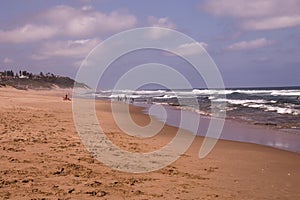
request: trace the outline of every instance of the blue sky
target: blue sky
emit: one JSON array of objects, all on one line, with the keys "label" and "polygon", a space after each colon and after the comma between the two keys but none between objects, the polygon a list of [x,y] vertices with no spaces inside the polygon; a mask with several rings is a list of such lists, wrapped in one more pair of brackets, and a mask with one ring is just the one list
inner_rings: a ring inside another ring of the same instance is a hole
[{"label": "blue sky", "polygon": [[[147,1],[133,0],[129,1],[123,0],[105,0],[41,1],[35,0],[21,1],[11,0],[9,1],[1,1],[0,24],[0,70],[11,69],[16,71],[26,69],[35,73],[48,72],[74,77],[83,59],[96,45],[110,36],[121,31],[139,27],[156,26],[175,29],[186,34],[202,44],[214,60],[222,74],[226,87],[257,86],[300,86],[300,0],[254,0],[250,1],[244,0],[206,0],[174,1],[169,0],[161,1],[155,0]],[[195,86],[203,86],[197,84],[195,79]]]}]

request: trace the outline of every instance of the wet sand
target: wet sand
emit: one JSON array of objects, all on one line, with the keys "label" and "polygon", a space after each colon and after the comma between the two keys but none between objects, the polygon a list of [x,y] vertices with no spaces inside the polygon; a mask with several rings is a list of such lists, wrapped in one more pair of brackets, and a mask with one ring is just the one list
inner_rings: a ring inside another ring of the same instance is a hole
[{"label": "wet sand", "polygon": [[[280,129],[272,127],[265,125],[257,125],[248,123],[244,121],[243,122],[231,119],[226,119],[221,133],[220,138],[224,140],[236,141],[263,145],[294,152],[300,153],[300,134],[298,130],[294,129]],[[181,128],[192,131],[191,127],[180,124],[180,112],[184,112],[186,114],[184,116],[190,120],[192,120],[195,118],[200,117],[199,130],[196,132],[198,136],[206,136],[209,124],[211,121],[211,117],[203,115],[199,115],[198,113],[179,109],[168,106],[163,106],[167,114],[166,123],[172,126],[178,127],[181,126]],[[160,116],[159,112],[152,111],[151,115],[155,116],[158,120],[164,121],[164,119]],[[149,104],[137,104],[140,106],[145,107],[145,113],[149,113]]]},{"label": "wet sand", "polygon": [[[198,152],[202,141],[202,137],[197,137],[190,148],[175,162],[161,170],[142,174],[133,174],[116,171],[106,166],[92,157],[84,147],[75,129],[72,112],[72,102],[61,100],[66,91],[22,91],[6,88],[0,88],[0,163],[0,199],[7,199],[162,199],[300,199],[299,187],[300,181],[300,154],[252,144],[227,141],[219,141],[211,153],[203,159],[198,159]],[[96,105],[98,117],[106,135],[117,145],[126,150],[134,152],[149,152],[161,147],[170,141],[176,132],[177,128],[166,125],[157,136],[147,139],[140,139],[124,134],[115,124],[112,116],[109,102],[99,101]],[[142,113],[142,108],[136,107],[130,107],[132,119],[140,125],[147,125],[150,118]]]}]

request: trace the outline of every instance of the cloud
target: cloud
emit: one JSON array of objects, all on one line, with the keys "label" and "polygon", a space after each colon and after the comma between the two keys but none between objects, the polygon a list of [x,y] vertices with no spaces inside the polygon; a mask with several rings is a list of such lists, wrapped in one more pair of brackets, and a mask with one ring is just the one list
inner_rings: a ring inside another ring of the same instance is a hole
[{"label": "cloud", "polygon": [[286,28],[291,27],[300,26],[300,15],[296,16],[284,16],[265,18],[257,20],[249,20],[245,21],[242,25],[243,29],[252,30],[268,30]]},{"label": "cloud", "polygon": [[266,38],[260,38],[258,39],[257,39],[249,41],[243,41],[235,43],[227,47],[228,50],[234,50],[232,51],[239,50],[247,50],[260,48],[265,47],[274,43],[274,41],[265,39]]},{"label": "cloud", "polygon": [[205,11],[216,16],[223,17],[232,17],[238,19],[240,23],[240,27],[247,30],[267,30],[285,28],[291,27],[300,26],[299,17],[300,19],[300,1],[298,0],[255,0],[250,1],[246,0],[207,0],[202,7]]},{"label": "cloud", "polygon": [[86,6],[82,6],[81,9],[81,10],[85,11],[89,11],[93,9],[93,7],[89,5],[84,5]]},{"label": "cloud", "polygon": [[137,21],[136,17],[128,12],[120,11],[114,11],[110,13],[104,13],[90,10],[93,8],[87,7],[79,9],[64,5],[62,6],[57,6],[46,10],[32,17],[29,23],[19,27],[9,30],[0,30],[0,42],[15,43],[21,43],[37,41],[52,38],[58,36],[64,36],[76,38],[81,37],[87,37],[100,36],[104,34],[108,34],[134,27],[136,25]]},{"label": "cloud", "polygon": [[156,27],[161,27],[165,28],[174,29],[176,28],[176,25],[167,17],[161,18],[157,18],[153,16],[149,16],[148,18],[148,22],[151,26]]},{"label": "cloud", "polygon": [[0,42],[13,43],[18,43],[29,42],[46,39],[55,36],[57,33],[57,27],[53,27],[42,25],[37,25],[27,24],[23,26],[22,27],[7,31],[0,30]]},{"label": "cloud", "polygon": [[165,31],[163,31],[160,29],[159,28],[163,28],[176,29],[176,25],[167,17],[161,18],[157,18],[153,16],[149,16],[148,18],[148,22],[150,26],[155,27],[159,27],[158,29],[155,29],[149,32],[147,36],[151,38],[152,39],[159,39],[168,35],[169,34]]},{"label": "cloud", "polygon": [[208,44],[204,42],[192,42],[194,43],[189,43],[183,44],[179,46],[175,49],[174,50],[179,53],[179,54],[184,56],[189,55],[195,55],[199,54],[199,46],[200,46],[205,49],[208,47]]},{"label": "cloud", "polygon": [[54,57],[63,57],[74,58],[78,59],[83,58],[88,55],[89,52],[100,43],[100,40],[96,39],[86,39],[84,40],[73,40],[63,41],[49,42],[39,49],[39,53],[32,55],[32,59],[39,60],[43,60],[48,59]]},{"label": "cloud", "polygon": [[251,0],[253,1],[245,0],[207,0],[203,7],[206,11],[217,16],[227,16],[247,18],[252,17],[256,17],[254,18],[261,17],[281,15],[290,15],[299,14],[300,1],[296,0],[284,0],[286,1],[278,0]]},{"label": "cloud", "polygon": [[207,50],[206,49],[208,48],[208,44],[204,42],[191,42],[193,43],[188,43],[182,44],[178,46],[177,47],[172,49],[168,49],[170,52],[164,52],[165,55],[170,56],[176,56],[171,52],[175,52],[182,56],[198,55],[203,52],[203,49]]},{"label": "cloud", "polygon": [[6,57],[3,59],[3,63],[6,64],[12,63],[15,61],[13,59]]},{"label": "cloud", "polygon": [[126,12],[122,11],[114,11],[108,14],[100,12],[93,11],[91,12],[87,12],[67,6],[58,6],[47,11],[48,12],[43,13],[41,17],[45,17],[45,20],[49,23],[63,28],[63,32],[61,34],[68,36],[90,36],[94,34],[104,34],[111,33],[119,31],[133,27],[136,25],[137,21],[136,17]]}]

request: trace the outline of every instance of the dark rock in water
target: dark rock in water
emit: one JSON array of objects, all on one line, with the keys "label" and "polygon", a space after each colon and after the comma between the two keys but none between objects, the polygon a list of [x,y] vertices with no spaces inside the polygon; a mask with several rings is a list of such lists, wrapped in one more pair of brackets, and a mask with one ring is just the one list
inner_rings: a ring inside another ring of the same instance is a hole
[{"label": "dark rock in water", "polygon": [[170,106],[179,106],[181,105],[177,102],[171,102],[167,104]]},{"label": "dark rock in water", "polygon": [[253,124],[258,125],[272,126],[277,126],[277,124],[273,123],[267,123],[269,122],[263,123],[261,123],[257,122]]}]

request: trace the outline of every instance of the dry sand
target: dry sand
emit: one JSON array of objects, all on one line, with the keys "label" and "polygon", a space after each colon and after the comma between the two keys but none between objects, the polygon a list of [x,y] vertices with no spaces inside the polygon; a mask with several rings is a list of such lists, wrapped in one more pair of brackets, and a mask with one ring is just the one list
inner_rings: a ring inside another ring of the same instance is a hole
[{"label": "dry sand", "polygon": [[[300,199],[300,154],[270,148],[257,145],[226,141],[219,141],[211,153],[204,159],[198,159],[198,152],[203,138],[197,137],[187,152],[177,161],[161,170],[143,174],[131,174],[113,170],[93,158],[84,147],[79,138],[74,125],[72,113],[72,103],[61,100],[66,91],[20,91],[8,88],[0,88],[0,180],[0,199],[296,199]],[[97,102],[98,115],[105,133],[114,143],[127,150],[135,152],[146,152],[154,150],[166,144],[178,130],[166,125],[159,135],[149,139],[137,139],[122,133],[113,121],[109,102]],[[149,121],[149,117],[141,113],[141,108],[131,107],[131,113],[134,120],[141,125],[146,125]]]}]

